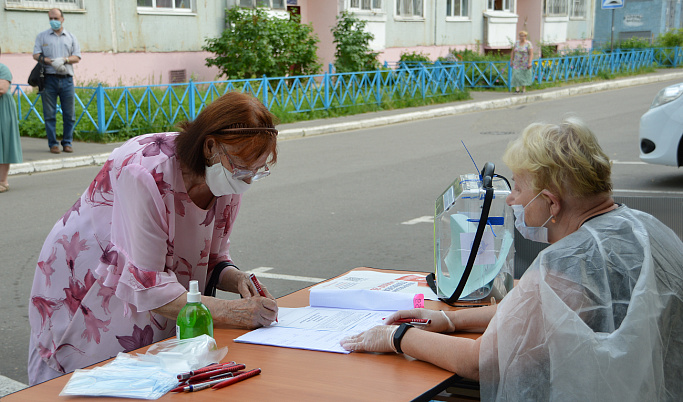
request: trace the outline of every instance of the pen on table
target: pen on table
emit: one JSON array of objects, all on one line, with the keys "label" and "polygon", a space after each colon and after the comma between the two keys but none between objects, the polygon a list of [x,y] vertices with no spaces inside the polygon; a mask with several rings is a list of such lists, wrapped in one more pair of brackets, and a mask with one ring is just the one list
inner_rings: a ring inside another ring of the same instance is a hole
[{"label": "pen on table", "polygon": [[199,383],[179,386],[171,390],[170,392],[193,392],[202,390],[210,387],[221,382],[225,381],[226,379],[225,377],[232,377],[234,373],[226,373],[224,377],[216,379]]},{"label": "pen on table", "polygon": [[393,321],[396,323],[407,323],[415,325],[427,325],[431,323],[431,319],[410,318],[404,318]]},{"label": "pen on table", "polygon": [[225,373],[238,371],[247,367],[243,364],[234,364],[236,365],[226,366],[213,371],[210,371],[193,376],[188,379],[188,382],[195,382],[201,380],[208,379],[216,375]]},{"label": "pen on table", "polygon": [[232,362],[222,363],[213,363],[201,368],[197,369],[184,373],[178,374],[177,377],[180,380],[188,379],[194,375],[203,373],[208,371],[212,371],[223,366],[234,365],[235,363],[233,360]]},{"label": "pen on table", "polygon": [[199,383],[203,383],[204,382],[222,378],[225,379],[226,377],[230,377],[234,376],[236,372],[228,372],[224,373],[221,373],[212,375],[212,376],[207,379],[191,380],[188,379],[183,385],[188,385],[192,384],[195,385]]},{"label": "pen on table", "polygon": [[[254,285],[258,292],[260,296],[265,297],[267,297],[260,284],[260,283],[256,277],[254,273],[250,274],[250,279]],[[277,315],[275,321],[278,322]]]},{"label": "pen on table", "polygon": [[261,373],[261,368],[257,368],[252,370],[245,372],[216,384],[211,387],[214,389],[219,389],[235,383],[257,375]]}]

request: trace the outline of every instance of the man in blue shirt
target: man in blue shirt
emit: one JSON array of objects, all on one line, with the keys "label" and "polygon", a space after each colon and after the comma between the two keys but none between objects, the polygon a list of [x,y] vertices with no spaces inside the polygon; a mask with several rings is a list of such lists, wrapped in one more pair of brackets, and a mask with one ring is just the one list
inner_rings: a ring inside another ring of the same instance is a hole
[{"label": "man in blue shirt", "polygon": [[73,65],[81,60],[80,46],[75,36],[63,28],[64,19],[62,11],[56,7],[48,11],[50,28],[39,33],[36,38],[33,54],[33,58],[38,62],[43,55],[43,64],[45,64],[45,86],[41,96],[46,130],[50,152],[57,154],[61,152],[56,137],[56,107],[57,97],[59,97],[63,116],[63,137],[61,142],[64,152],[73,153],[72,142],[75,120],[75,96],[73,78],[74,73]]}]

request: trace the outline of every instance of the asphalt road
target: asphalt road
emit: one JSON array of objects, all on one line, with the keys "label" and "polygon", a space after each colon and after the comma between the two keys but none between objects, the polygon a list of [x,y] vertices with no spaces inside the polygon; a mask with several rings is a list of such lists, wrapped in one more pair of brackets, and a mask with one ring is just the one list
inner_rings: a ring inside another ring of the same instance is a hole
[{"label": "asphalt road", "polygon": [[[495,162],[497,173],[510,177],[510,172],[499,160],[507,144],[527,125],[535,121],[559,122],[563,116],[574,114],[585,120],[598,136],[603,147],[614,162],[613,176],[614,188],[625,194],[669,194],[683,196],[683,171],[677,168],[642,164],[638,158],[638,122],[659,89],[674,82],[663,82],[483,112],[478,112],[369,129],[281,141],[279,161],[268,178],[255,184],[246,195],[231,240],[231,255],[243,270],[256,269],[262,282],[274,296],[278,297],[359,266],[428,271],[433,270],[433,225],[418,218],[432,216],[436,197],[461,173],[474,173],[475,169],[461,142],[465,143],[480,168],[487,161]],[[27,319],[28,299],[38,254],[45,237],[53,225],[81,194],[98,171],[98,167],[79,168],[11,177],[12,190],[2,196],[0,219],[2,252],[0,263],[0,305],[3,313],[0,322],[0,375],[27,384],[26,363],[29,330]]]}]

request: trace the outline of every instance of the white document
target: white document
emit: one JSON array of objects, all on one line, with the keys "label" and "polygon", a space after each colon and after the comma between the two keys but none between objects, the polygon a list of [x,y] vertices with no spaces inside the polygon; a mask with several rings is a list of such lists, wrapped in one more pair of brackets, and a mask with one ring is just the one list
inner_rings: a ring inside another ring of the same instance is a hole
[{"label": "white document", "polygon": [[374,271],[366,271],[359,270],[349,272],[341,277],[316,285],[311,289],[358,289],[375,290],[389,292],[416,294],[424,294],[424,299],[433,300],[438,300],[437,296],[428,285],[426,281],[426,274],[422,274],[418,275],[410,273],[386,273]]},{"label": "white document", "polygon": [[249,343],[292,348],[341,353],[349,353],[340,346],[340,342],[344,337],[357,334],[378,325],[383,325],[383,319],[392,313],[392,311],[378,311],[315,307],[308,307],[299,308],[279,308],[278,321],[270,326],[257,329],[247,333],[235,339],[235,342]]},{"label": "white document", "polygon": [[313,307],[326,307],[350,309],[377,310],[392,311],[401,310],[405,310],[424,307],[424,298],[423,294],[416,294],[389,292],[361,289],[339,289],[315,288],[310,289],[309,305]]}]

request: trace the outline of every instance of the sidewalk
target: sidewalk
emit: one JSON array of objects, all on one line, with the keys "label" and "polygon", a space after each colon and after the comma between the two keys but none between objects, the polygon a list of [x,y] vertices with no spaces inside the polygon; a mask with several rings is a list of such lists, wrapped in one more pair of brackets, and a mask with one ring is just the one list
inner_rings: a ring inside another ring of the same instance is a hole
[{"label": "sidewalk", "polygon": [[[368,113],[356,115],[278,125],[279,139],[283,140],[401,123],[411,121],[507,107],[515,105],[537,102],[596,92],[676,79],[683,80],[683,69],[663,69],[653,73],[639,76],[592,83],[572,84],[566,86],[528,92],[522,96],[505,92],[485,91],[470,91],[471,100],[444,104]],[[121,144],[102,144],[77,142],[73,143],[74,153],[50,154],[46,139],[21,137],[24,163],[10,165],[10,175],[25,174],[82,166],[103,164],[112,150]]]}]

